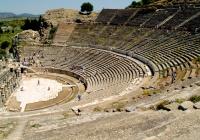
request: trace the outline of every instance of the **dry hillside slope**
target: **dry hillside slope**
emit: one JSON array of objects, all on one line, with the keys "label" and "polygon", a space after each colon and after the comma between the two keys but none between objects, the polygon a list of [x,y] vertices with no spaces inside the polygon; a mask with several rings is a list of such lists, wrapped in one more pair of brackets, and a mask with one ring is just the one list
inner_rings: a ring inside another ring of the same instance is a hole
[{"label": "dry hillside slope", "polygon": [[79,11],[77,10],[67,9],[61,8],[63,9],[57,9],[49,10],[45,13],[43,17],[47,20],[47,22],[51,23],[55,26],[60,22],[73,22],[77,20],[78,19],[79,19],[84,22],[91,22],[95,20],[98,14],[93,12],[92,14],[88,15],[83,15],[79,14]]}]

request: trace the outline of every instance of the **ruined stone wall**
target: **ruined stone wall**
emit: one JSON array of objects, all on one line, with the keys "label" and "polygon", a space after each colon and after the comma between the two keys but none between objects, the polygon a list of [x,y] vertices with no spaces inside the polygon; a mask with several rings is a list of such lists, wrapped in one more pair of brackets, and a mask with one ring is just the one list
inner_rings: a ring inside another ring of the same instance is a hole
[{"label": "ruined stone wall", "polygon": [[48,23],[54,25],[52,26],[56,26],[61,22],[73,23],[74,22],[78,19],[82,21],[83,22],[94,22],[98,14],[98,13],[93,12],[89,15],[85,15],[79,14],[79,11],[78,10],[66,9],[62,8],[60,9],[56,9],[48,10],[43,16],[43,17]]},{"label": "ruined stone wall", "polygon": [[19,87],[19,82],[21,78],[21,74],[20,69],[16,68],[5,68],[0,70],[0,107],[3,107],[7,100],[17,87]]}]

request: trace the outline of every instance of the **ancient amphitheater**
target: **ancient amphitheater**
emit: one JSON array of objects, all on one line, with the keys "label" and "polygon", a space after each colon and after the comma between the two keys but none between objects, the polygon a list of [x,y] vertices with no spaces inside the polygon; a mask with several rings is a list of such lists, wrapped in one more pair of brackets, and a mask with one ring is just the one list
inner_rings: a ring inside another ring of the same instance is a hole
[{"label": "ancient amphitheater", "polygon": [[128,9],[103,9],[94,21],[78,23],[64,20],[59,22],[51,44],[32,43],[32,45],[25,44],[19,46],[20,58],[20,64],[1,61],[1,87],[0,91],[1,95],[0,106],[1,106],[0,117],[0,139],[17,140],[49,140],[72,139],[113,139],[148,140],[169,140],[173,139],[182,140],[198,140],[200,136],[200,69],[200,8],[198,5],[169,6],[162,8],[151,7]]}]

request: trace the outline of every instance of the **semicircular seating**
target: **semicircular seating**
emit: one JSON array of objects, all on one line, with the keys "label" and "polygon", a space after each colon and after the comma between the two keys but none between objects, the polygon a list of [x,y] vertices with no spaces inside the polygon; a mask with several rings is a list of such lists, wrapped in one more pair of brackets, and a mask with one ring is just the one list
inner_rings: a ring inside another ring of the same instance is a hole
[{"label": "semicircular seating", "polygon": [[144,77],[145,73],[145,67],[139,64],[135,61],[125,57],[123,57],[114,53],[96,49],[92,48],[82,47],[26,47],[23,51],[23,55],[25,60],[33,56],[36,54],[34,58],[40,61],[40,66],[46,68],[52,68],[59,69],[72,72],[82,77],[86,80],[87,84],[87,91],[92,92],[104,90],[110,90],[113,92],[118,93],[126,88],[135,79],[140,77]]},{"label": "semicircular seating", "polygon": [[[73,31],[66,35],[66,40],[63,40],[64,44],[71,47],[50,47],[26,48],[25,56],[30,56],[35,51],[40,51],[44,57],[39,59],[43,67],[50,67],[72,72],[84,78],[87,83],[87,90],[98,92],[107,89],[109,90],[106,91],[119,92],[126,88],[134,79],[144,76],[146,71],[144,66],[138,64],[134,59],[137,59],[149,66],[153,74],[164,73],[160,75],[168,75],[177,70],[183,70],[187,73],[199,66],[198,64],[193,61],[199,57],[200,51],[200,35],[196,29],[200,27],[198,23],[193,20],[199,20],[200,14],[200,8],[192,7],[184,9],[176,7],[168,7],[163,9],[141,8],[136,8],[133,10],[124,10],[104,9],[99,15],[96,20],[97,24],[94,23],[90,24],[73,24]],[[192,22],[198,25],[191,26],[195,32],[190,32],[189,26]],[[127,56],[133,57],[133,60],[126,57]],[[71,27],[70,23],[65,25]],[[63,30],[58,30],[61,35],[60,31],[65,31]],[[185,14],[187,16],[181,16]],[[54,42],[56,42],[56,36]]]},{"label": "semicircular seating", "polygon": [[[72,33],[71,37],[69,38],[68,42],[74,42],[78,44],[84,44],[92,47],[104,49],[109,50],[128,55],[131,54],[133,56],[137,55],[143,58],[148,61],[153,63],[158,71],[164,71],[168,70],[172,71],[176,69],[189,69],[197,66],[191,62],[198,57],[200,53],[200,34],[196,33],[197,34],[192,34],[188,32],[184,31],[176,31],[161,29],[140,28],[136,27],[124,26],[123,27],[119,26],[105,25],[104,28],[106,29],[102,29],[102,25],[98,25],[90,27],[90,31],[86,32],[90,25],[77,25],[76,34],[78,31],[78,36]],[[99,27],[99,30],[95,30]]]}]

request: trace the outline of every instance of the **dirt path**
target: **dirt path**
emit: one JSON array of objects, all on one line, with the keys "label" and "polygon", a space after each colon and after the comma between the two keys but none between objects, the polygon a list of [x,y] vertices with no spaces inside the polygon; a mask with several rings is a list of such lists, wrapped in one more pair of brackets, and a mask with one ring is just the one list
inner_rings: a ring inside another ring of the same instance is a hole
[{"label": "dirt path", "polygon": [[16,127],[14,131],[13,129],[13,132],[9,135],[8,136],[6,139],[7,140],[21,140],[23,135],[24,129],[28,120],[27,119],[25,120],[21,120],[19,121],[17,126]]}]

